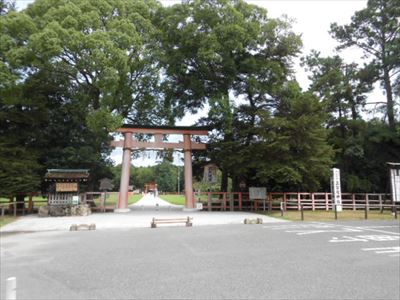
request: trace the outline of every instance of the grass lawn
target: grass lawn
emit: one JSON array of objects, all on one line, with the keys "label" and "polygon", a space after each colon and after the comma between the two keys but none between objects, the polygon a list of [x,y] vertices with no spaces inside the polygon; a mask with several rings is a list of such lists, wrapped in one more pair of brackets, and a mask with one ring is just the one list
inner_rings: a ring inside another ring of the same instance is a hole
[{"label": "grass lawn", "polygon": [[185,205],[185,196],[183,195],[159,195],[159,199],[160,198],[172,204],[179,205]]},{"label": "grass lawn", "polygon": [[18,217],[8,216],[2,216],[4,217],[0,217],[0,227],[5,226],[5,225],[10,223],[16,220],[17,218]]},{"label": "grass lawn", "polygon": [[[333,211],[304,211],[304,221],[335,221],[335,216]],[[364,210],[353,211],[351,210],[346,210],[338,213],[338,221],[349,220],[361,220],[365,219],[365,214]],[[284,212],[284,216],[282,218],[280,211],[274,211],[265,215],[269,216],[279,218],[292,221],[301,221],[301,211],[288,211]],[[380,211],[368,211],[368,220],[392,220],[395,218],[390,211],[384,211],[381,215]],[[400,216],[397,217],[400,218]]]}]

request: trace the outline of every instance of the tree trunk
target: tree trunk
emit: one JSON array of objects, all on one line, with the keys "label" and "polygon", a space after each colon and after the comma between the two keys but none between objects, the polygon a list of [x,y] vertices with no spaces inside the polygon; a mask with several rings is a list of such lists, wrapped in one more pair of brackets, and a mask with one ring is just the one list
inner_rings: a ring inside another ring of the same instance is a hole
[{"label": "tree trunk", "polygon": [[392,89],[389,72],[389,71],[386,65],[383,69],[384,73],[383,75],[384,85],[385,90],[387,99],[387,113],[388,117],[389,127],[393,130],[395,129],[394,108],[393,94]]},{"label": "tree trunk", "polygon": [[220,188],[221,192],[227,192],[228,186],[228,172],[224,169],[221,170],[222,173],[221,184]]}]

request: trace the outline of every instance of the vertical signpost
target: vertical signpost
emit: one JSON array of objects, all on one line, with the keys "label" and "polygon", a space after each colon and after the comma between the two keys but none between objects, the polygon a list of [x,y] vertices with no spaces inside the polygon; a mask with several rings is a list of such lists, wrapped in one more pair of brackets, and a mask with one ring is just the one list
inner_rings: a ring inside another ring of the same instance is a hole
[{"label": "vertical signpost", "polygon": [[393,205],[400,202],[400,163],[387,163],[389,167],[390,175],[391,190]]},{"label": "vertical signpost", "polygon": [[340,170],[336,168],[332,168],[331,184],[332,204],[332,209],[335,209],[335,205],[337,210],[338,211],[342,211],[342,199],[341,194],[340,175]]}]

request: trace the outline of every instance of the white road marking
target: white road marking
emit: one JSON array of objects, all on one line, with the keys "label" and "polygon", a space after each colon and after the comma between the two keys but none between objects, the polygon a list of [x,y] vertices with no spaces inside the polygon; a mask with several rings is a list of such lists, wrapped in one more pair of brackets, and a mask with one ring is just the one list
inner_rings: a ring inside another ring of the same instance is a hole
[{"label": "white road marking", "polygon": [[392,253],[396,253],[395,255],[399,254],[400,252],[400,247],[380,247],[378,248],[363,248],[360,250],[367,251],[373,251],[377,254],[383,254]]},{"label": "white road marking", "polygon": [[[390,234],[400,236],[400,233],[389,231],[379,230],[367,228],[368,229],[364,229],[366,231],[372,231],[382,233]],[[362,229],[364,228],[362,227],[349,227],[352,228]]]},{"label": "white road marking", "polygon": [[400,236],[384,235],[359,235],[355,237],[345,236],[343,236],[341,240],[337,237],[333,237],[329,242],[349,242],[362,241],[360,242],[375,241],[379,242],[388,241],[396,241],[400,240]]},{"label": "white road marking", "polygon": [[291,233],[295,233],[298,235],[304,235],[322,233],[328,233],[332,232],[336,233],[353,232],[362,232],[362,230],[358,229],[346,228],[342,228],[344,229],[337,229],[319,230],[293,230],[285,231]]}]

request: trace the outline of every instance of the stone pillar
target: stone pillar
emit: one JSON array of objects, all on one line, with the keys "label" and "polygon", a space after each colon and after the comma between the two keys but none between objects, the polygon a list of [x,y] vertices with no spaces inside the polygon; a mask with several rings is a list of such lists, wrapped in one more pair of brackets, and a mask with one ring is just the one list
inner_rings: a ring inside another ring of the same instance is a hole
[{"label": "stone pillar", "polygon": [[192,159],[191,142],[191,138],[190,134],[184,134],[184,168],[185,190],[185,208],[188,209],[194,209],[193,189],[192,184]]},{"label": "stone pillar", "polygon": [[122,169],[121,173],[120,186],[118,203],[117,208],[114,212],[129,212],[128,203],[129,182],[131,162],[131,155],[132,133],[128,132],[124,134],[124,143],[123,152]]}]

